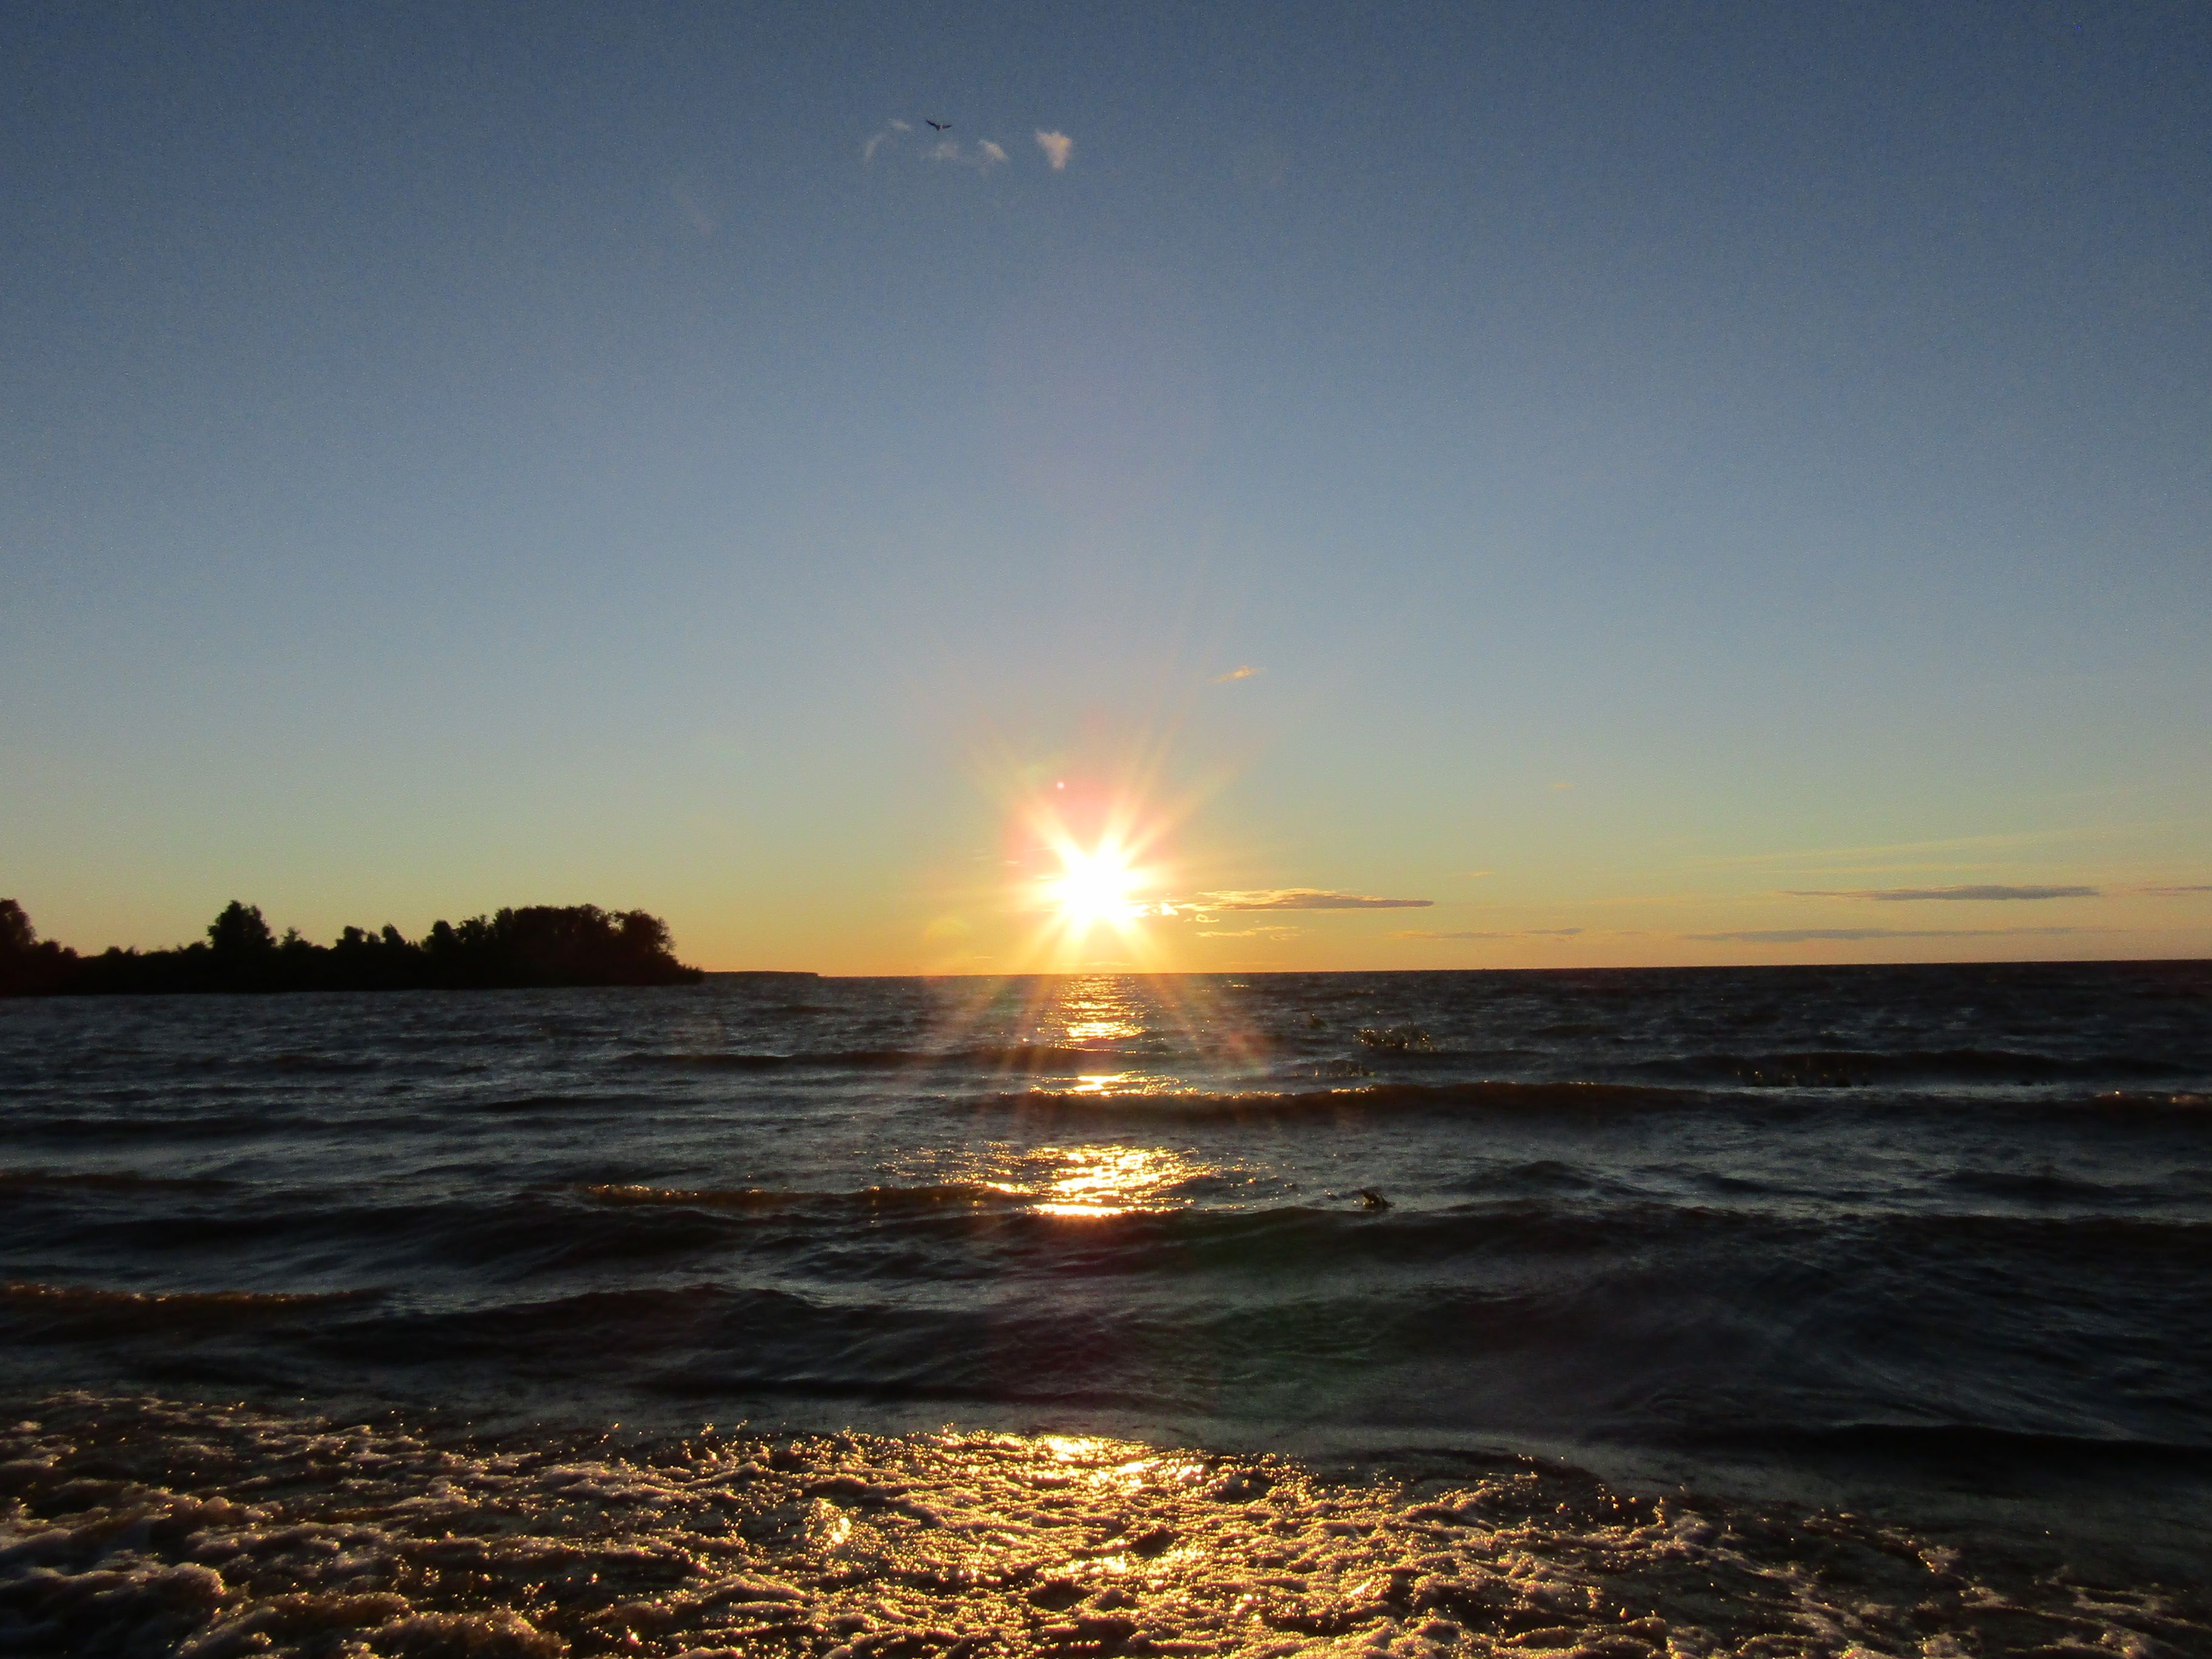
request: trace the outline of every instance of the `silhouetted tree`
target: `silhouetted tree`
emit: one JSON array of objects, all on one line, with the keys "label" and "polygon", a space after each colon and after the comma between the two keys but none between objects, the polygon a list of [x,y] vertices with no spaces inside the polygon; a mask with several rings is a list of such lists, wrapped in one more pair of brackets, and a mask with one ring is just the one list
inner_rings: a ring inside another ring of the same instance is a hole
[{"label": "silhouetted tree", "polygon": [[40,941],[29,917],[18,901],[0,898],[0,995],[38,994],[65,988],[80,962],[76,952],[52,941]]},{"label": "silhouetted tree", "polygon": [[220,956],[227,957],[258,957],[276,950],[276,939],[258,906],[249,906],[234,899],[206,929],[210,946]]},{"label": "silhouetted tree", "polygon": [[704,975],[676,960],[665,922],[645,911],[609,912],[591,905],[522,907],[466,919],[457,926],[440,919],[418,944],[388,922],[376,933],[349,925],[331,947],[316,946],[289,928],[279,943],[258,908],[233,900],[208,927],[206,940],[166,951],[109,951],[88,962],[50,942],[40,945],[20,905],[0,900],[0,994],[390,989],[542,986],[663,985],[695,982]]}]

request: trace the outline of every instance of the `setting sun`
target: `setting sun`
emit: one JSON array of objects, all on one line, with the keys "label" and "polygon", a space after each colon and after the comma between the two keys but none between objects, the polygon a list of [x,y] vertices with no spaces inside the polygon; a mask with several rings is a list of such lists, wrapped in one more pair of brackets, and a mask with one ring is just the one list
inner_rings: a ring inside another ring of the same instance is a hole
[{"label": "setting sun", "polygon": [[1141,912],[1134,895],[1142,884],[1142,875],[1132,867],[1127,850],[1109,841],[1087,852],[1070,843],[1057,848],[1064,868],[1048,883],[1048,896],[1070,933],[1085,933],[1102,921],[1126,922]]}]

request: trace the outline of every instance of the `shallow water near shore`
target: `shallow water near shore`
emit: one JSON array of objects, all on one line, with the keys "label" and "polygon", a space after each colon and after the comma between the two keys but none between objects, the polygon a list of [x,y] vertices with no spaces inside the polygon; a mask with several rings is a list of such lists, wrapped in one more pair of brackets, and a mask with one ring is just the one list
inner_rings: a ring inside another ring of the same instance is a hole
[{"label": "shallow water near shore", "polygon": [[924,981],[728,978],[672,990],[74,1000],[0,1005],[0,1375],[9,1406],[0,1636],[45,1650],[301,1651],[1237,1651],[1332,1644],[1639,1652],[2208,1651],[2191,1580],[2212,1543],[2212,967],[2119,964],[1969,968]]}]

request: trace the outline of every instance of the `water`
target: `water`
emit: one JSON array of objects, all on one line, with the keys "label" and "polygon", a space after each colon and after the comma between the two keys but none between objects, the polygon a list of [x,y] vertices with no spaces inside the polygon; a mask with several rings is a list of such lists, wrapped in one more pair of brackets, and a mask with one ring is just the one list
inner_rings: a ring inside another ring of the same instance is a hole
[{"label": "water", "polygon": [[[0,1375],[12,1415],[0,1640],[58,1651],[626,1651],[1249,1650],[1333,1642],[1437,1652],[1502,1640],[1613,1652],[1992,1651],[2079,1641],[2138,1653],[2212,1651],[2196,1578],[2212,1528],[2212,965],[2124,965],[963,981],[720,978],[677,990],[74,1000],[0,1005]],[[473,1539],[469,1574],[434,1561]]]}]

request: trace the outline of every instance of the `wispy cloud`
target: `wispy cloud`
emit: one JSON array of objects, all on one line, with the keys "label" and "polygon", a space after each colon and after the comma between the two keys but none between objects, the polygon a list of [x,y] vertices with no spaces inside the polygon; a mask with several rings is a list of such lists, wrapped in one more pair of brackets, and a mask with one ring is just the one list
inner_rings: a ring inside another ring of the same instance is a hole
[{"label": "wispy cloud", "polygon": [[953,137],[941,137],[919,154],[925,162],[945,164],[986,172],[1007,161],[1008,156],[1003,148],[993,141],[984,140],[969,146]]},{"label": "wispy cloud", "polygon": [[1036,143],[1043,152],[1052,171],[1060,172],[1066,169],[1073,148],[1073,140],[1063,132],[1038,130],[1035,135]]},{"label": "wispy cloud", "polygon": [[1740,867],[1763,865],[1793,865],[1815,869],[1832,860],[1893,857],[1897,854],[1983,851],[2057,842],[2106,837],[2126,832],[2124,827],[2103,830],[2042,831],[1978,836],[1917,842],[1869,844],[1837,848],[1796,849],[1690,860],[1690,867]]},{"label": "wispy cloud", "polygon": [[1506,931],[1431,931],[1401,930],[1392,936],[1401,939],[1437,941],[1455,940],[1492,940],[1528,939],[1562,939],[1577,936],[1586,931],[1581,927],[1538,928]]},{"label": "wispy cloud", "polygon": [[1004,146],[986,138],[971,146],[953,137],[940,137],[919,150],[906,147],[902,141],[915,131],[911,123],[902,119],[893,119],[864,142],[860,154],[864,165],[872,163],[878,151],[888,146],[927,162],[954,165],[986,172],[1011,160]]},{"label": "wispy cloud", "polygon": [[1571,791],[1575,787],[1571,781],[1554,781],[1547,787],[1553,791]]},{"label": "wispy cloud", "polygon": [[2212,892],[2212,884],[2176,885],[2147,886],[2139,890],[2143,895],[2161,896],[2178,896]]},{"label": "wispy cloud", "polygon": [[1702,942],[1733,942],[1762,944],[1793,944],[1812,942],[2097,933],[2113,931],[2098,927],[2033,927],[1963,929],[1798,928],[1678,934],[1681,939]]},{"label": "wispy cloud", "polygon": [[1256,677],[1264,672],[1262,667],[1248,665],[1241,665],[1233,669],[1213,678],[1212,683],[1217,684],[1225,684]]},{"label": "wispy cloud", "polygon": [[1297,937],[1302,930],[1287,926],[1263,926],[1242,929],[1200,929],[1198,936],[1204,938],[1264,938],[1278,939]]},{"label": "wispy cloud", "polygon": [[1231,911],[1279,910],[1370,909],[1430,908],[1434,901],[1424,898],[1399,898],[1376,896],[1330,890],[1286,888],[1282,889],[1224,891],[1201,895],[1198,902],[1202,908]]},{"label": "wispy cloud", "polygon": [[1841,890],[1784,890],[1786,896],[1892,902],[1942,901],[2030,901],[2101,896],[2100,889],[2085,885],[2040,885],[1973,884],[1941,887]]},{"label": "wispy cloud", "polygon": [[896,137],[912,131],[911,124],[902,119],[894,118],[888,122],[884,127],[869,137],[862,146],[862,158],[864,165],[870,163],[879,148]]}]

